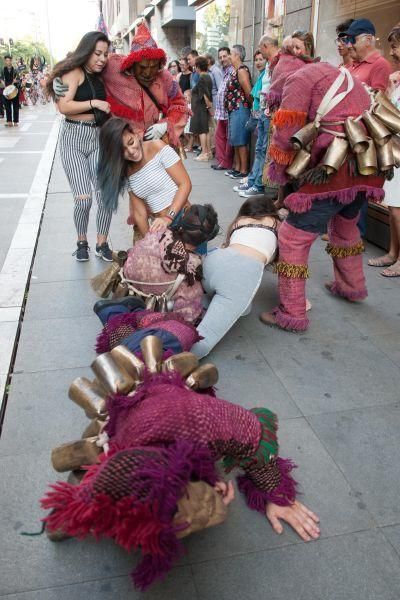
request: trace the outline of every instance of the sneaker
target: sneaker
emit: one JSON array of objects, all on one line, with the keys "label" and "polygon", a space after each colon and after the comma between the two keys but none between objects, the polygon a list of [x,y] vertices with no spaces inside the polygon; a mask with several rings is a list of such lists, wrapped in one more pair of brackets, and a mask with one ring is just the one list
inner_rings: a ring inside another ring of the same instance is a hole
[{"label": "sneaker", "polygon": [[233,187],[233,191],[237,192],[241,192],[245,191],[249,189],[249,187],[248,183],[240,183],[240,184]]},{"label": "sneaker", "polygon": [[75,256],[77,261],[81,262],[88,261],[89,259],[89,251],[90,249],[87,241],[78,241],[77,244],[77,248],[73,254],[71,256]]},{"label": "sneaker", "polygon": [[225,175],[229,177],[230,176],[233,174],[238,173],[240,172],[234,169],[230,169],[226,171],[225,170]]},{"label": "sneaker", "polygon": [[246,176],[246,174],[245,173],[241,173],[237,171],[233,172],[235,173],[230,174],[230,177],[234,179],[240,179]]},{"label": "sneaker", "polygon": [[109,247],[107,242],[105,242],[100,245],[96,244],[96,246],[95,255],[100,258],[107,262],[112,262],[113,258],[112,257],[112,252]]},{"label": "sneaker", "polygon": [[250,188],[240,191],[239,192],[239,196],[242,197],[246,198],[264,195],[264,192],[259,190],[255,187],[250,187]]},{"label": "sneaker", "polygon": [[240,184],[243,184],[248,183],[248,176],[245,176],[247,177],[243,177],[240,181]]}]

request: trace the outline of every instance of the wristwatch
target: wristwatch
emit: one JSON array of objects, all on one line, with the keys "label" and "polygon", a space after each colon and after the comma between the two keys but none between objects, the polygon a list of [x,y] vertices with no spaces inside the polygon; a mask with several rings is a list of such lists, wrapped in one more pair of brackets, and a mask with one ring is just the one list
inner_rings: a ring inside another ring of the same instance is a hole
[{"label": "wristwatch", "polygon": [[167,215],[172,221],[174,220],[176,216],[176,212],[175,211],[171,209],[167,214]]}]

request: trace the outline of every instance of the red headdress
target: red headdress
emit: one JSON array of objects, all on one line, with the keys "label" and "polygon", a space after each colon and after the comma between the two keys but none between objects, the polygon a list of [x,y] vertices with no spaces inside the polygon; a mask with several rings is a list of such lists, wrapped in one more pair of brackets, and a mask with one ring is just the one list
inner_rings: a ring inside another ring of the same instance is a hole
[{"label": "red headdress", "polygon": [[153,60],[160,60],[162,66],[164,66],[167,59],[165,51],[160,48],[158,48],[156,43],[152,37],[146,24],[143,21],[138,27],[135,35],[132,41],[130,54],[125,58],[121,65],[121,71],[128,70],[135,62],[139,62],[144,59]]}]

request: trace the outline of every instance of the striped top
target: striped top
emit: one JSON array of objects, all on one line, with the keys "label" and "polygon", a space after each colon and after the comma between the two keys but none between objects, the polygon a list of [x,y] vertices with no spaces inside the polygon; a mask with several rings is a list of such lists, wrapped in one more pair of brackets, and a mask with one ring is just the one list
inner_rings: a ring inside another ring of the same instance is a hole
[{"label": "striped top", "polygon": [[128,177],[128,189],[134,194],[145,201],[153,214],[158,213],[171,205],[174,197],[178,188],[175,183],[166,170],[176,164],[180,159],[176,152],[170,146],[166,145],[149,161],[138,171]]}]

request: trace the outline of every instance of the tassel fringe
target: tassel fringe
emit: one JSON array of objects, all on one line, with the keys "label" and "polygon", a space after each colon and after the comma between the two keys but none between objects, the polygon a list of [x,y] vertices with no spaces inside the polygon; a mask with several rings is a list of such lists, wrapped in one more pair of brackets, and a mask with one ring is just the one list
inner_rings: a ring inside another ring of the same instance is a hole
[{"label": "tassel fringe", "polygon": [[365,246],[361,240],[354,245],[349,247],[344,247],[336,246],[330,243],[328,243],[325,249],[328,254],[335,258],[346,258],[352,256],[357,256],[365,251]]},{"label": "tassel fringe", "polygon": [[310,274],[309,269],[307,265],[297,265],[284,262],[280,260],[275,266],[275,272],[282,276],[290,278],[307,279]]},{"label": "tassel fringe", "polygon": [[296,150],[283,150],[272,144],[269,148],[268,153],[269,158],[276,162],[279,165],[283,165],[287,166],[291,164],[296,154]]},{"label": "tassel fringe", "polygon": [[289,110],[285,109],[279,109],[275,114],[272,120],[272,125],[278,128],[292,127],[298,125],[300,129],[301,127],[305,126],[307,119],[307,113],[302,111]]}]

